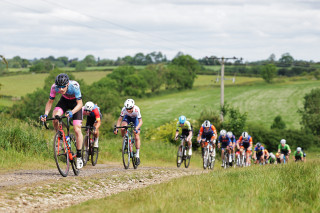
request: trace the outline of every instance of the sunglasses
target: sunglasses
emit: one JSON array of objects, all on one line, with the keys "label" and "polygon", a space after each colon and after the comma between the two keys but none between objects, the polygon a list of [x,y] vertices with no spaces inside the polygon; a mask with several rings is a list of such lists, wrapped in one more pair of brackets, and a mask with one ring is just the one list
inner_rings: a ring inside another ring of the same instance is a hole
[{"label": "sunglasses", "polygon": [[125,110],[129,111],[133,109],[133,108],[128,109],[128,108]]},{"label": "sunglasses", "polygon": [[92,112],[89,110],[83,110],[86,112]]},{"label": "sunglasses", "polygon": [[67,85],[63,86],[56,86],[60,89],[61,88],[65,88],[66,86]]}]

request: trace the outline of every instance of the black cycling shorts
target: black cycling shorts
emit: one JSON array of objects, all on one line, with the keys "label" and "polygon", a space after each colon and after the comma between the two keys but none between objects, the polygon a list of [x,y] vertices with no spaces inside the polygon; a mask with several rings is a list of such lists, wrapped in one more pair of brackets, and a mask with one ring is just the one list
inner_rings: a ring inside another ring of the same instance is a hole
[{"label": "black cycling shorts", "polygon": [[[69,110],[71,110],[75,108],[77,104],[76,99],[67,99],[62,96],[56,106],[57,107],[61,108],[63,110],[63,114],[64,113]],[[74,114],[73,115],[73,120],[83,120],[82,110],[80,109],[79,111]]]}]

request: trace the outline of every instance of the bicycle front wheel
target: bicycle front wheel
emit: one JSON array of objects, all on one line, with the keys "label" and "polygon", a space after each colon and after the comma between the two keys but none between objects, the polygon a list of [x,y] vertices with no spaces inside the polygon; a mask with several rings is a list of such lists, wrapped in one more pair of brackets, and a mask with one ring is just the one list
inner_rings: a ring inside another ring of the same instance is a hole
[{"label": "bicycle front wheel", "polygon": [[204,150],[203,161],[203,168],[206,169],[207,169],[208,163],[208,153],[206,149]]},{"label": "bicycle front wheel", "polygon": [[188,168],[190,164],[190,162],[191,156],[190,156],[188,151],[190,150],[186,150],[186,154],[184,162],[185,164],[185,168]]},{"label": "bicycle front wheel", "polygon": [[78,176],[80,172],[80,171],[81,170],[77,169],[76,162],[77,158],[76,157],[76,151],[73,150],[77,150],[76,147],[76,141],[74,135],[70,134],[71,144],[70,150],[73,157],[72,161],[70,161],[71,163],[74,174],[74,175]]},{"label": "bicycle front wheel", "polygon": [[68,175],[69,169],[69,160],[68,151],[65,143],[64,142],[62,135],[64,135],[59,131],[55,134],[53,146],[54,152],[54,157],[59,173],[64,177],[66,177]]},{"label": "bicycle front wheel", "polygon": [[180,167],[183,160],[183,150],[184,152],[183,147],[184,146],[180,145],[177,152],[177,167],[179,168]]},{"label": "bicycle front wheel", "polygon": [[95,166],[97,163],[99,151],[99,148],[97,147],[92,147],[91,156],[91,161],[93,166]]},{"label": "bicycle front wheel", "polygon": [[129,168],[130,160],[130,149],[129,144],[128,137],[124,136],[123,140],[122,149],[122,156],[124,168],[127,169]]},{"label": "bicycle front wheel", "polygon": [[83,141],[82,148],[82,154],[83,166],[86,166],[87,162],[89,159],[89,137],[87,136],[86,135]]}]

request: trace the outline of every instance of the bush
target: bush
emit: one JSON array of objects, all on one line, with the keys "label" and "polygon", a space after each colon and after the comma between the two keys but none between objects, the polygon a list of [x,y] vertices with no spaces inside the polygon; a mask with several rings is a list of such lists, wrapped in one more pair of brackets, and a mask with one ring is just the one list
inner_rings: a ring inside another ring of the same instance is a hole
[{"label": "bush", "polygon": [[0,148],[4,150],[8,150],[13,149],[19,152],[27,153],[31,154],[44,155],[48,156],[52,146],[48,146],[44,136],[44,133],[38,128],[33,127],[33,125],[26,122],[23,122],[16,119],[11,118],[2,114],[0,117],[0,124],[3,128],[0,128]]}]

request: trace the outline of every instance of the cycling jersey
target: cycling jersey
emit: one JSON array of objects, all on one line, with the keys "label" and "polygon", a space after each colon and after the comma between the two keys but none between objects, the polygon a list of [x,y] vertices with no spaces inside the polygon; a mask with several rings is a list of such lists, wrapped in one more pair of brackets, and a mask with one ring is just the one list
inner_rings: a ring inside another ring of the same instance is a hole
[{"label": "cycling jersey", "polygon": [[249,135],[247,139],[244,139],[241,135],[239,138],[237,142],[239,145],[240,146],[244,146],[242,147],[247,148],[251,145],[252,147],[253,140],[251,136]]},{"label": "cycling jersey", "polygon": [[231,142],[231,140],[226,136],[224,137],[220,135],[218,139],[218,143],[221,143],[221,148],[226,148],[228,146],[232,145]]},{"label": "cycling jersey", "polygon": [[295,151],[294,154],[295,157],[303,157],[304,156],[302,151],[300,152]]},{"label": "cycling jersey", "polygon": [[199,131],[199,135],[201,135],[201,138],[204,139],[209,140],[214,136],[217,134],[216,129],[213,125],[210,126],[208,130],[202,125]]},{"label": "cycling jersey", "polygon": [[233,136],[229,138],[227,135],[227,139],[228,137],[232,143],[236,143],[236,139],[234,135],[231,135]]},{"label": "cycling jersey", "polygon": [[141,115],[140,110],[138,106],[134,105],[132,113],[129,113],[124,106],[122,109],[120,115],[121,117],[128,116],[132,118],[136,118],[141,119]]},{"label": "cycling jersey", "polygon": [[[100,121],[101,117],[102,117],[101,115],[100,108],[96,105],[95,104],[92,110],[88,116],[89,117],[93,118],[98,121]],[[84,111],[84,107],[82,107],[83,112]]]},{"label": "cycling jersey", "polygon": [[283,147],[282,144],[279,144],[278,149],[280,149],[282,153],[283,152],[287,152],[291,149],[290,148],[288,144],[285,144]]},{"label": "cycling jersey", "polygon": [[[64,95],[61,95],[65,98],[70,100],[77,99],[75,100],[80,100],[82,99],[81,95],[80,86],[77,82],[73,80],[69,80],[69,83],[67,91]],[[57,85],[53,84],[50,91],[50,96],[48,97],[52,100],[55,99],[56,93],[61,93]]]},{"label": "cycling jersey", "polygon": [[189,136],[189,132],[192,131],[193,131],[192,125],[191,125],[189,121],[185,121],[184,125],[182,127],[181,125],[179,121],[178,121],[176,125],[176,130],[178,133],[180,128],[182,131],[182,133],[180,134],[187,136]]},{"label": "cycling jersey", "polygon": [[255,145],[254,151],[255,151],[257,155],[262,155],[264,152],[264,147],[262,146],[260,146],[260,148],[256,146]]}]

